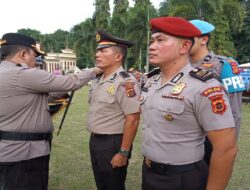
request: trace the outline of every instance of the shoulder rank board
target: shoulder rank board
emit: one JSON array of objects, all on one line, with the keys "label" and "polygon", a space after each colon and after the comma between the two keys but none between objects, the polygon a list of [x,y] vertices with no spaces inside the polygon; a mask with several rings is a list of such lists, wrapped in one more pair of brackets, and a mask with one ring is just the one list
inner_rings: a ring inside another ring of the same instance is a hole
[{"label": "shoulder rank board", "polygon": [[121,71],[119,74],[121,75],[123,79],[130,78],[131,76],[125,71]]},{"label": "shoulder rank board", "polygon": [[213,72],[206,70],[204,70],[200,68],[196,68],[189,72],[189,74],[193,77],[203,81],[204,82],[208,81],[210,79],[214,78],[214,76]]}]

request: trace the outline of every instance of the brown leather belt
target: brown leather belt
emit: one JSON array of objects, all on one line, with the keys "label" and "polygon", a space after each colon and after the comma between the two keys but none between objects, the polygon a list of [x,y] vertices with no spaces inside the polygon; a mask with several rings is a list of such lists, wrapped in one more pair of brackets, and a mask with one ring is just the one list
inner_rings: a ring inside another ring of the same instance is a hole
[{"label": "brown leather belt", "polygon": [[190,171],[199,168],[204,162],[204,160],[200,160],[200,161],[188,164],[182,165],[174,165],[158,163],[150,160],[148,158],[144,157],[144,161],[147,167],[156,172],[160,173],[164,173],[169,172],[178,173]]}]

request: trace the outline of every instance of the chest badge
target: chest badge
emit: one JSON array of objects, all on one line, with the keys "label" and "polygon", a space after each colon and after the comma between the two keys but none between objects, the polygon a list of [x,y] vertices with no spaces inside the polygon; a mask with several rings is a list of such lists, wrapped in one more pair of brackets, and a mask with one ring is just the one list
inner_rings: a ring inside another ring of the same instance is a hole
[{"label": "chest badge", "polygon": [[113,85],[111,85],[107,90],[106,92],[109,94],[113,94],[115,90],[115,86]]},{"label": "chest badge", "polygon": [[171,90],[171,93],[174,95],[179,95],[183,90],[186,86],[186,84],[182,82],[177,83]]},{"label": "chest badge", "polygon": [[164,116],[165,120],[169,121],[173,121],[174,119],[173,115],[169,114],[167,114]]}]

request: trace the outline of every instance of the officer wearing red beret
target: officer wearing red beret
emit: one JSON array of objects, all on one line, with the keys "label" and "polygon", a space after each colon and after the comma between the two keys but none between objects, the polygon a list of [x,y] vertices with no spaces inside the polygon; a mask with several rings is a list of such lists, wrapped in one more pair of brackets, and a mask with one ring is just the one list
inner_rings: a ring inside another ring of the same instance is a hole
[{"label": "officer wearing red beret", "polygon": [[[159,67],[159,70],[154,70],[153,73],[148,75],[148,79],[142,90],[142,94],[140,98],[143,118],[143,131],[142,152],[144,156],[142,176],[142,190],[208,190],[225,189],[231,175],[234,161],[237,151],[236,146],[235,127],[229,102],[226,92],[222,85],[217,80],[213,78],[213,73],[200,69],[193,69],[189,62],[189,53],[194,41],[194,37],[202,35],[200,31],[185,19],[177,17],[162,17],[158,18],[153,18],[150,22],[152,32],[149,49],[149,60],[152,65]],[[204,141],[206,134],[214,147],[209,170],[206,163],[203,159],[204,153]]]},{"label": "officer wearing red beret", "polygon": [[30,37],[16,33],[6,33],[0,41],[1,48],[0,51],[1,56],[0,73],[0,165],[0,189],[9,190],[47,190],[48,182],[49,161],[50,149],[50,143],[52,136],[53,126],[48,106],[48,96],[51,91],[56,95],[58,94],[54,92],[64,92],[70,90],[75,90],[81,87],[103,71],[99,69],[93,69],[69,76],[56,76],[42,70],[36,68],[36,57],[45,53],[38,48],[34,39]]}]

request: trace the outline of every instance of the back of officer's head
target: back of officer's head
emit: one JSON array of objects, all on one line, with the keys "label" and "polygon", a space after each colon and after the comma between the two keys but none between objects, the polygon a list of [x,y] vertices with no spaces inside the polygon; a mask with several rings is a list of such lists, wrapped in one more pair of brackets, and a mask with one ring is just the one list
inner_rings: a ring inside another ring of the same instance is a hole
[{"label": "back of officer's head", "polygon": [[210,39],[210,33],[214,31],[215,27],[214,25],[208,22],[203,20],[196,19],[194,20],[188,21],[192,24],[198,29],[201,31],[201,36],[198,36],[201,38],[206,37],[207,39],[207,41],[206,46],[208,47]]},{"label": "back of officer's head", "polygon": [[1,41],[0,39],[0,43],[1,49],[0,47],[1,60],[5,60],[14,56],[19,52],[23,50],[28,51],[34,50],[37,55],[45,55],[45,52],[41,51],[38,47],[36,43],[35,39],[32,38],[25,35],[20,34],[16,33],[8,33],[3,35]]}]

